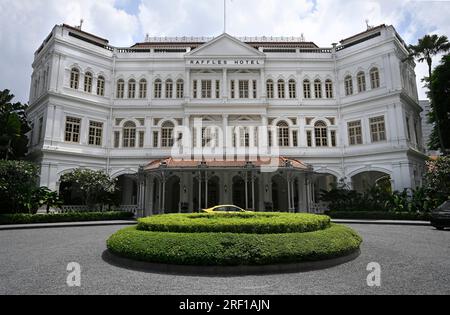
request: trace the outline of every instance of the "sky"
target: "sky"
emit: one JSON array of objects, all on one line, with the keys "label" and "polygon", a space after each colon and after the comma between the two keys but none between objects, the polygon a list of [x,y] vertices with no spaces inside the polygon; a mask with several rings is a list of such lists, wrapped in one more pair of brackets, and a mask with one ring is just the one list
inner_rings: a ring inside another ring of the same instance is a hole
[{"label": "sky", "polygon": [[[223,0],[28,0],[0,0],[0,90],[9,89],[16,95],[16,100],[23,102],[28,101],[34,53],[55,25],[65,23],[71,25],[79,25],[81,19],[84,19],[83,30],[108,39],[113,46],[127,47],[144,40],[146,34],[153,36],[219,36],[223,31]],[[450,36],[450,1],[370,0],[227,0],[227,33],[236,36],[305,36],[306,40],[311,41],[322,47],[329,47],[334,43],[365,30],[367,19],[372,26],[383,24],[393,25],[408,44],[415,44],[419,38],[429,33]],[[424,100],[426,91],[422,86],[421,80],[427,73],[427,65],[418,64],[416,69],[420,98]],[[436,57],[433,64],[438,65],[440,57]]]}]

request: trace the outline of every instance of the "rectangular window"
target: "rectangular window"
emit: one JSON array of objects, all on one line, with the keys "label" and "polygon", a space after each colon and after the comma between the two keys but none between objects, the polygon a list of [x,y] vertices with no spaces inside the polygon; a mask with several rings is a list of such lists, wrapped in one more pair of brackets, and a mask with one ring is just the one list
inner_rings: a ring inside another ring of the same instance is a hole
[{"label": "rectangular window", "polygon": [[139,147],[142,148],[144,147],[145,136],[145,132],[143,131],[139,131]]},{"label": "rectangular window", "polygon": [[385,141],[386,139],[385,119],[383,115],[379,117],[371,118],[370,120],[370,124],[371,136],[372,142],[376,142]]},{"label": "rectangular window", "polygon": [[239,98],[244,99],[248,99],[249,97],[249,81],[244,80],[240,80],[239,83]]},{"label": "rectangular window", "polygon": [[134,99],[136,96],[136,82],[133,80],[128,83],[128,98],[130,99]]},{"label": "rectangular window", "polygon": [[212,98],[212,84],[211,80],[202,80],[201,83],[202,98],[208,99]]},{"label": "rectangular window", "polygon": [[154,85],[154,98],[156,99],[160,99],[162,96],[162,82],[160,81],[156,81]]},{"label": "rectangular window", "polygon": [[330,131],[331,137],[331,143],[332,147],[336,147],[337,146],[336,135],[336,131]]},{"label": "rectangular window", "polygon": [[91,121],[89,127],[89,145],[100,146],[102,145],[103,128],[103,124],[104,123]]},{"label": "rectangular window", "polygon": [[408,138],[406,139],[409,141],[411,141],[411,136],[410,121],[409,117],[406,117],[406,121],[407,135]]},{"label": "rectangular window", "polygon": [[184,98],[184,82],[182,80],[178,80],[180,81],[177,81],[177,98],[179,99]]},{"label": "rectangular window", "polygon": [[308,147],[312,147],[312,133],[311,131],[307,131],[307,143]]},{"label": "rectangular window", "polygon": [[297,97],[296,89],[296,85],[295,81],[291,80],[290,82],[289,80],[289,98],[292,99],[298,98]]},{"label": "rectangular window", "polygon": [[286,97],[285,86],[285,82],[283,80],[279,80],[281,81],[278,81],[278,97],[279,99],[283,99]]},{"label": "rectangular window", "polygon": [[296,147],[298,146],[298,131],[293,131],[293,146]]},{"label": "rectangular window", "polygon": [[307,99],[311,99],[311,85],[309,81],[305,81],[303,85],[304,91],[304,98]]},{"label": "rectangular window", "polygon": [[97,85],[97,95],[102,96],[106,95],[105,94],[105,80],[102,78],[98,78]]},{"label": "rectangular window", "polygon": [[124,91],[125,83],[123,81],[119,81],[117,85],[117,93],[116,97],[119,99],[123,99],[124,97]]},{"label": "rectangular window", "polygon": [[271,147],[273,146],[273,142],[272,135],[273,135],[272,131],[268,131],[268,146]]},{"label": "rectangular window", "polygon": [[39,117],[38,138],[38,143],[40,143],[43,139],[43,117],[41,117],[40,119]]},{"label": "rectangular window", "polygon": [[139,97],[140,99],[144,99],[147,98],[147,81],[143,80],[140,81]]},{"label": "rectangular window", "polygon": [[231,82],[230,88],[231,86],[231,98],[234,99],[235,97],[235,82],[233,79]]},{"label": "rectangular window", "polygon": [[119,148],[120,144],[120,131],[115,131],[114,134],[114,148]]},{"label": "rectangular window", "polygon": [[216,99],[217,99],[221,98],[220,93],[221,92],[220,81],[218,80],[216,80],[215,84],[216,84],[215,88],[216,92]]},{"label": "rectangular window", "polygon": [[156,131],[154,131],[153,134],[153,146],[154,148],[158,148],[159,144],[158,141],[159,143],[159,133]]},{"label": "rectangular window", "polygon": [[328,99],[332,99],[334,97],[333,92],[333,86],[332,82],[327,80],[325,84],[326,96]]},{"label": "rectangular window", "polygon": [[274,98],[274,85],[273,81],[267,81],[267,98],[272,99]]},{"label": "rectangular window", "polygon": [[166,86],[165,97],[168,99],[172,99],[173,97],[173,82],[172,80],[168,80],[167,82],[166,80]]},{"label": "rectangular window", "polygon": [[79,143],[80,139],[81,119],[78,118],[68,117],[66,119],[65,137],[65,141],[68,142],[75,143]]},{"label": "rectangular window", "polygon": [[348,124],[349,144],[352,145],[358,145],[363,143],[362,138],[362,130],[361,121],[355,121],[353,122],[349,122]]},{"label": "rectangular window", "polygon": [[256,99],[258,95],[257,90],[257,80],[253,80],[252,85],[253,83],[253,98]]},{"label": "rectangular window", "polygon": [[315,81],[314,84],[315,94],[315,98],[318,99],[322,98],[322,83],[319,81]]},{"label": "rectangular window", "polygon": [[198,96],[198,82],[199,81],[195,80],[193,82],[193,97],[195,100]]}]

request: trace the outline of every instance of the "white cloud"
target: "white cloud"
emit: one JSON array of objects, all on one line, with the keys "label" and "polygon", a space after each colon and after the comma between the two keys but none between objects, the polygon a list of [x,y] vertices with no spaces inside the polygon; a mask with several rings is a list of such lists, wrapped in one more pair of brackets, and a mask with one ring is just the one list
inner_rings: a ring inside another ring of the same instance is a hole
[{"label": "white cloud", "polygon": [[[146,33],[156,36],[218,36],[223,30],[223,0],[65,0],[0,0],[0,42],[2,46],[0,53],[0,89],[9,88],[23,101],[27,101],[33,54],[55,24],[67,23],[76,26],[82,17],[85,21],[83,29],[110,40],[111,44],[117,46],[128,46],[143,39]],[[371,25],[386,24],[393,24],[408,43],[413,43],[426,33],[450,34],[450,2],[432,1],[386,0],[234,0],[228,2],[228,33],[238,36],[299,36],[303,33],[307,39],[321,46],[329,46],[333,43],[364,30],[366,18]],[[428,72],[425,64],[418,64],[417,73],[421,97],[426,97],[420,79]],[[132,1],[140,1],[139,7]],[[135,15],[128,13],[136,11]]]}]

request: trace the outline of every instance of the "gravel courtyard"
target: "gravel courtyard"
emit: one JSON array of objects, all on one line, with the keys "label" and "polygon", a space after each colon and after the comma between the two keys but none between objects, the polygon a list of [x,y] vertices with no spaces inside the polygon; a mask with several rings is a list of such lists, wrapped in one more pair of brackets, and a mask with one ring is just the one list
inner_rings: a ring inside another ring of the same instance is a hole
[{"label": "gravel courtyard", "polygon": [[[28,230],[0,231],[0,294],[224,294],[228,295],[303,294],[450,294],[450,231],[438,231],[430,227],[359,225],[349,225],[360,233],[364,240],[361,256],[355,261],[330,269],[304,273],[257,276],[233,277],[199,277],[158,274],[141,272],[114,267],[102,259],[106,239],[122,226],[60,228]],[[365,281],[369,273],[366,268],[370,262],[380,263],[382,270],[382,286],[370,288]],[[81,287],[69,288],[65,282],[69,272],[65,270],[70,262],[78,262],[81,266]]]}]

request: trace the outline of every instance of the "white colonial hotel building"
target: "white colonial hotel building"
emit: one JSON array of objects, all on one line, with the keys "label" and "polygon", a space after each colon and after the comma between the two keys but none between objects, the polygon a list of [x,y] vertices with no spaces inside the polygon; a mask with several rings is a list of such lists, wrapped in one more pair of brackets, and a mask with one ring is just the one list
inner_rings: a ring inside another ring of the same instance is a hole
[{"label": "white colonial hotel building", "polygon": [[[378,25],[328,48],[321,48],[300,38],[235,38],[227,34],[214,38],[150,38],[129,48],[113,48],[106,40],[67,25],[55,27],[35,54],[28,115],[33,127],[30,136],[30,154],[41,166],[40,184],[59,191],[61,175],[77,168],[100,169],[119,179],[123,205],[140,210],[146,215],[164,212],[187,212],[218,204],[235,204],[255,210],[314,211],[320,190],[341,179],[351,187],[362,191],[382,180],[390,180],[393,189],[402,190],[420,185],[425,159],[421,130],[421,108],[418,102],[414,61],[404,61],[408,53],[405,44],[392,26]],[[252,149],[268,144],[279,168],[273,172],[263,172],[263,160],[249,158]],[[173,145],[190,158],[183,161],[171,158]],[[207,147],[211,152],[199,159],[191,160],[192,147],[198,152]],[[244,153],[245,161],[241,161],[234,155],[236,147]],[[180,126],[187,127],[188,132],[181,132]]]}]

